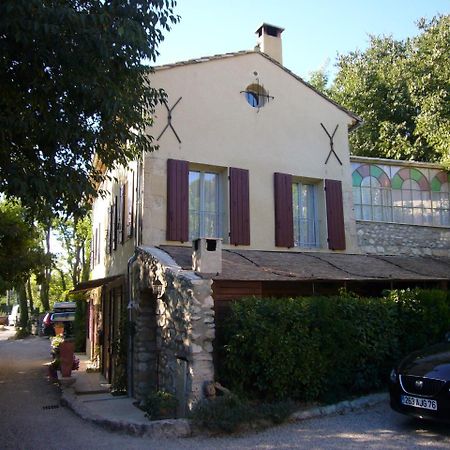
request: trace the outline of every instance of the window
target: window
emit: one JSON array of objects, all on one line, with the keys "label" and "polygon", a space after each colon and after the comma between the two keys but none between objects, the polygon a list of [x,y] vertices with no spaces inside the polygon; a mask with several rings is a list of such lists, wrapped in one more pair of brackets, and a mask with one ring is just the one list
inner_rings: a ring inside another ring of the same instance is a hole
[{"label": "window", "polygon": [[432,192],[432,202],[434,210],[433,213],[433,224],[448,227],[450,227],[450,183],[447,182],[440,185],[439,189]]},{"label": "window", "polygon": [[211,172],[201,171],[189,171],[189,239],[192,240],[201,237],[220,237],[222,234],[221,226],[220,195],[220,187],[219,174]]},{"label": "window", "polygon": [[378,179],[372,176],[363,177],[359,188],[354,190],[355,211],[358,219],[366,220],[385,221],[392,221],[392,208],[391,191],[389,188],[385,188]]},{"label": "window", "polygon": [[392,166],[385,166],[381,168],[375,165],[364,164],[357,167],[352,174],[353,182],[353,193],[356,219],[361,220],[387,222],[428,226],[450,226],[450,201],[448,189],[449,183],[449,175],[443,171],[427,171],[427,169],[407,168]]},{"label": "window", "polygon": [[312,184],[308,184],[299,182],[295,182],[292,186],[293,212],[294,240],[294,246],[299,247],[318,247],[318,230],[316,194],[316,186]]},{"label": "window", "polygon": [[264,106],[271,98],[266,91],[263,86],[258,83],[253,83],[246,87],[245,91],[242,91],[248,104],[254,108],[260,108]]},{"label": "window", "polygon": [[[236,245],[250,245],[249,173],[247,169],[229,168],[229,178],[226,177],[227,172],[225,168],[212,168],[185,161],[169,159],[167,163],[167,216],[166,237],[167,241],[178,241],[185,242],[199,237],[222,238],[229,237],[229,243]],[[230,224],[226,223],[229,216]]]},{"label": "window", "polygon": [[[294,180],[291,174],[275,173],[274,178],[275,212],[275,246],[280,247],[317,247],[321,245],[318,207],[325,199],[326,215],[326,228],[328,244],[328,248],[332,250],[342,250],[346,248],[344,215],[343,209],[342,184],[340,180],[324,179],[325,197],[319,186],[323,186],[321,182],[314,183]],[[323,236],[322,241],[325,237],[325,226],[323,226]]]}]

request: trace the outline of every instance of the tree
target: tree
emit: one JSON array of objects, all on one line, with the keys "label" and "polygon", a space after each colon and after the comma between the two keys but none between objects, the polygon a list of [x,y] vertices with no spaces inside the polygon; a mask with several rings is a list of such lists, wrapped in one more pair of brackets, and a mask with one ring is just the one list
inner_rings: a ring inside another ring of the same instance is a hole
[{"label": "tree", "polygon": [[35,217],[48,216],[49,212],[63,210],[68,214],[79,211],[82,201],[96,194],[96,184],[106,176],[104,170],[99,170],[98,160],[108,169],[153,149],[153,138],[147,134],[147,128],[151,123],[150,113],[163,94],[162,90],[153,88],[148,80],[149,63],[156,60],[158,44],[163,40],[163,32],[180,19],[172,12],[177,3],[173,0],[149,0],[145,1],[115,0],[94,1],[86,0],[3,0],[0,5],[0,191],[10,197],[19,198]]},{"label": "tree", "polygon": [[39,243],[39,236],[34,226],[26,221],[26,215],[23,208],[16,202],[0,201],[0,293],[4,293],[8,289],[14,288],[19,284],[23,284],[24,288],[27,279],[33,269],[41,263],[43,255]]},{"label": "tree", "polygon": [[448,57],[450,53],[450,16],[438,16],[429,22],[422,20],[419,24],[420,33],[417,37],[401,41],[395,40],[391,37],[370,37],[370,47],[364,52],[356,51],[338,58],[338,72],[329,93],[333,99],[362,117],[365,124],[349,136],[353,153],[360,155],[422,161],[449,162],[450,114],[450,61]]},{"label": "tree", "polygon": [[90,267],[89,261],[90,255],[90,241],[92,229],[90,217],[88,214],[83,219],[63,220],[58,220],[56,226],[60,241],[65,249],[66,261],[70,271],[71,281],[72,286],[75,287],[79,282],[88,280]]}]

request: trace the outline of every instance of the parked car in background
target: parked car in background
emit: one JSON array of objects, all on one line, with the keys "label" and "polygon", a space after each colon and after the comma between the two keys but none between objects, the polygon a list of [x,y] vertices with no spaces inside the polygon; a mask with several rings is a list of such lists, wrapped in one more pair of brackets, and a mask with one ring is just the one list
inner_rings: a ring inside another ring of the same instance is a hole
[{"label": "parked car in background", "polygon": [[432,346],[423,350],[412,353],[402,360],[392,371],[390,377],[390,405],[395,411],[418,418],[436,420],[450,423],[450,341],[448,333],[446,342]]},{"label": "parked car in background", "polygon": [[12,308],[11,312],[8,317],[8,325],[17,327],[19,325],[20,321],[20,306],[18,305],[14,305]]}]

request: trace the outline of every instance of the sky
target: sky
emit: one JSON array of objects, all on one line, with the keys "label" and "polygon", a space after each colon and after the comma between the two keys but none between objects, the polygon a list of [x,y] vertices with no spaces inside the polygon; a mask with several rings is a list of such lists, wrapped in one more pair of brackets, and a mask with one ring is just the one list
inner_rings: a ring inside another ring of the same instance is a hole
[{"label": "sky", "polygon": [[160,56],[156,61],[158,65],[218,54],[253,49],[256,43],[255,32],[263,22],[278,26],[285,29],[282,35],[284,66],[307,80],[312,71],[326,68],[332,77],[337,54],[346,54],[357,49],[365,51],[369,42],[369,35],[391,35],[396,39],[402,40],[418,33],[416,22],[423,17],[430,19],[439,13],[450,14],[450,0],[302,0],[177,0],[176,12],[182,20],[172,28],[159,48]]}]

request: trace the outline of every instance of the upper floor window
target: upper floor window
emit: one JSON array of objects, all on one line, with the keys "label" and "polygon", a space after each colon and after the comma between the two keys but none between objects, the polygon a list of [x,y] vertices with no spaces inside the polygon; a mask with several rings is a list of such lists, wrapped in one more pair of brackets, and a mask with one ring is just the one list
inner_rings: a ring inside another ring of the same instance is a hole
[{"label": "upper floor window", "polygon": [[318,218],[317,220],[316,186],[312,184],[308,184],[299,182],[295,182],[292,186],[293,210],[294,242],[294,246],[299,247],[318,247]]},{"label": "upper floor window", "polygon": [[[341,181],[328,179],[314,183],[298,181],[290,174],[274,173],[275,230],[275,246],[280,247],[320,247],[327,238],[328,248],[332,250],[346,250],[345,228],[343,206],[342,185]],[[325,209],[322,208],[322,217],[320,217],[318,205],[325,203]],[[318,237],[323,234],[323,239]]]},{"label": "upper floor window", "polygon": [[[358,166],[353,172],[353,191],[356,220],[363,220],[434,226],[450,226],[450,205],[448,187],[448,174],[442,171],[412,168],[404,168],[393,166],[380,167],[376,165],[364,164]],[[428,178],[432,178],[430,183]]]},{"label": "upper floor window", "polygon": [[166,237],[168,241],[178,241],[185,242],[200,237],[226,237],[228,242],[233,245],[250,245],[250,212],[249,195],[250,189],[248,169],[232,168],[214,168],[186,161],[169,159],[167,163],[167,220]]},{"label": "upper floor window", "polygon": [[193,170],[189,172],[189,239],[192,240],[201,237],[220,237],[222,236],[220,190],[220,175],[217,173],[202,171],[195,171]]}]

